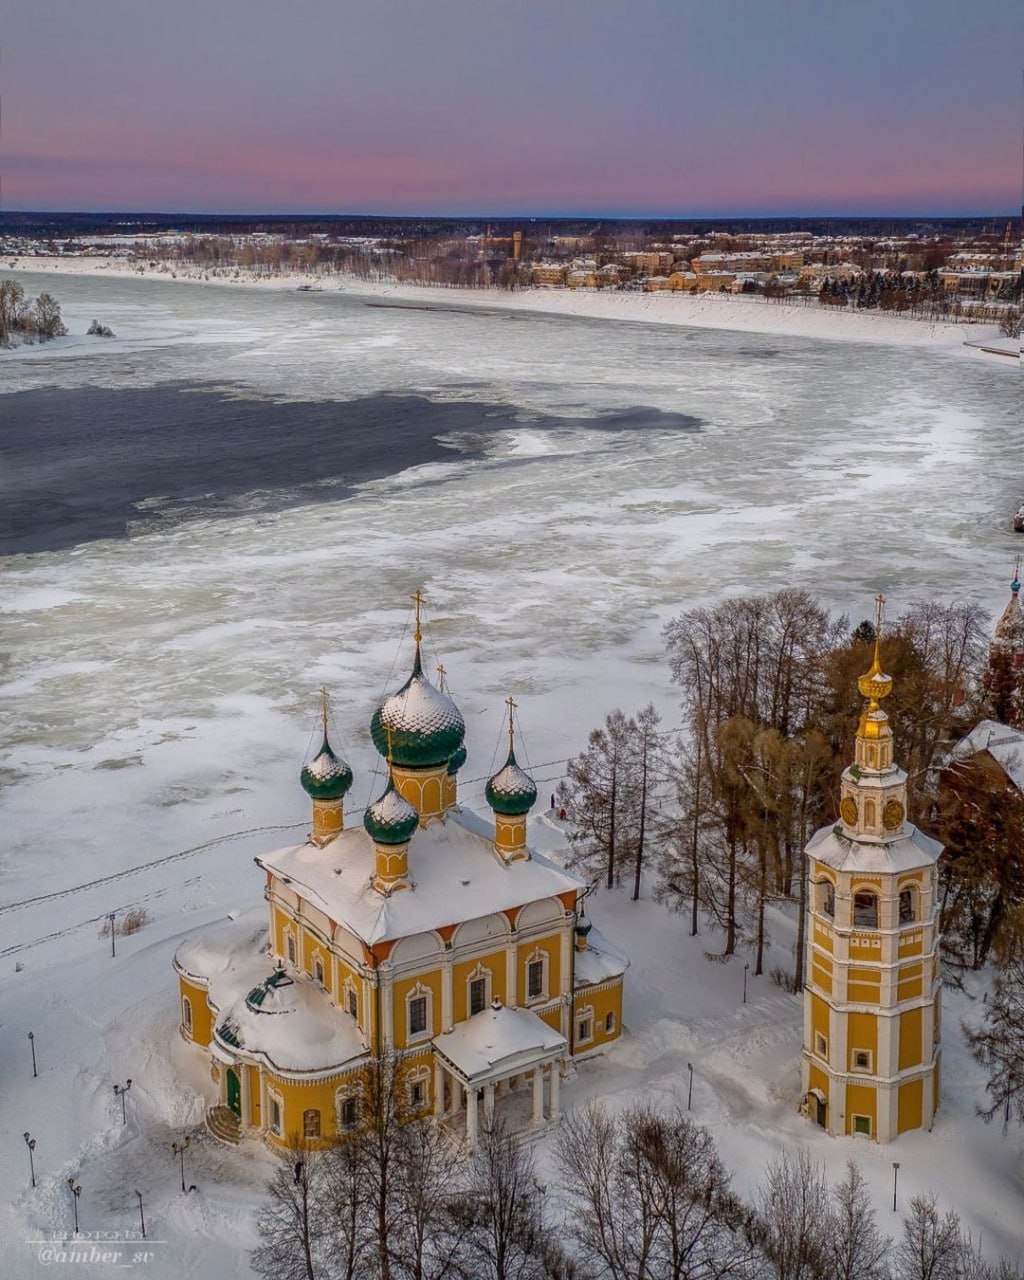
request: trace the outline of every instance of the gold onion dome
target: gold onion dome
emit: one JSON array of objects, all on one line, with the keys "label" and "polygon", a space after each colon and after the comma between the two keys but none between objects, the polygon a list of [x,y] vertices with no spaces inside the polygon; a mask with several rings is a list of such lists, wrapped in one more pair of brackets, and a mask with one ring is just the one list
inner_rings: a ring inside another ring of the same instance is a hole
[{"label": "gold onion dome", "polygon": [[403,844],[410,840],[419,823],[419,815],[416,809],[394,789],[393,778],[389,775],[388,784],[382,796],[365,810],[363,821],[364,828],[373,840],[380,844]]},{"label": "gold onion dome", "polygon": [[879,642],[876,635],[874,657],[870,669],[858,678],[858,688],[862,696],[876,703],[888,696],[891,692],[893,687],[893,678],[882,671],[879,653]]},{"label": "gold onion dome", "polygon": [[423,673],[419,639],[417,638],[413,671],[406,683],[378,707],[371,720],[371,737],[378,752],[387,758],[389,751],[394,764],[408,768],[422,768],[447,764],[463,745],[465,723],[461,713],[450,697],[431,683]]},{"label": "gold onion dome", "polygon": [[506,816],[519,816],[528,812],[537,800],[537,788],[532,778],[518,766],[513,750],[510,746],[508,757],[503,768],[490,778],[486,785],[485,792],[487,801],[494,812]]},{"label": "gold onion dome", "polygon": [[347,762],[332,750],[325,729],[322,744],[316,756],[301,770],[300,781],[303,788],[311,798],[319,800],[337,800],[343,798],[351,786],[353,779],[353,773]]}]

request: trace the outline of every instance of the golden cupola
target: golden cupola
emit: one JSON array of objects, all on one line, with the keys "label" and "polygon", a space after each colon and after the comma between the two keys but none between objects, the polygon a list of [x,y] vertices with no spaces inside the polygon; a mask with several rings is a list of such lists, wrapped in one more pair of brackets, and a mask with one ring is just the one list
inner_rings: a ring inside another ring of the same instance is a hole
[{"label": "golden cupola", "polygon": [[894,679],[882,669],[880,648],[884,596],[876,597],[876,622],[873,660],[869,669],[858,679],[858,688],[866,703],[859,720],[855,749],[855,761],[842,775],[840,813],[844,833],[853,839],[882,840],[894,839],[902,834],[907,810],[907,774],[894,763],[892,729],[887,714],[880,704],[892,691]]}]

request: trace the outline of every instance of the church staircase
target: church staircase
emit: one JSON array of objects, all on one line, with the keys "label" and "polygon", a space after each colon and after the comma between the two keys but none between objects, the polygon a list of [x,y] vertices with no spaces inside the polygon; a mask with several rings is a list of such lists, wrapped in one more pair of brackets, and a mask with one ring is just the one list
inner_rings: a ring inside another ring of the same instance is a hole
[{"label": "church staircase", "polygon": [[232,1109],[224,1105],[219,1105],[208,1109],[205,1119],[206,1126],[211,1135],[221,1141],[233,1145],[237,1145],[241,1137],[241,1123],[238,1117]]}]

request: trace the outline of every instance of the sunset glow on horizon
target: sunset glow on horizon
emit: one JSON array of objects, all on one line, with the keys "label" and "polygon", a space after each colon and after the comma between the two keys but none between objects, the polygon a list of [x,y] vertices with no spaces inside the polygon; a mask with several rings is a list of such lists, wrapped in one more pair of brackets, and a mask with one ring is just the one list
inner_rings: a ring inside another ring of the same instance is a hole
[{"label": "sunset glow on horizon", "polygon": [[1010,213],[1020,206],[1022,4],[1008,0],[835,3],[722,1],[713,7],[659,0],[636,3],[455,0],[432,8],[410,0],[338,5],[314,0],[288,8],[262,0],[189,0],[157,11],[126,0],[16,0],[3,31],[3,209],[645,216]]}]

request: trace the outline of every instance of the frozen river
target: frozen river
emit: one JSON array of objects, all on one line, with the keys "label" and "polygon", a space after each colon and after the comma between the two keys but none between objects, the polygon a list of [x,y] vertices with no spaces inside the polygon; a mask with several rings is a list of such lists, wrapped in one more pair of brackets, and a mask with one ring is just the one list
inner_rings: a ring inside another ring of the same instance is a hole
[{"label": "frozen river", "polygon": [[[0,490],[8,513],[2,586],[0,761],[4,777],[0,898],[81,881],[243,826],[303,820],[306,802],[295,781],[323,682],[333,690],[340,743],[357,769],[356,804],[372,792],[368,716],[395,663],[414,588],[429,599],[430,647],[442,656],[469,726],[467,779],[487,776],[507,692],[514,692],[542,789],[608,710],[654,700],[675,723],[660,628],[678,610],[733,594],[800,585],[859,620],[880,588],[895,609],[928,594],[1001,606],[1017,549],[1007,519],[1024,496],[1019,374],[1010,361],[981,363],[925,350],[489,311],[384,307],[353,296],[52,275],[22,278],[27,293],[54,291],[73,334],[60,344],[0,355]],[[38,840],[43,813],[50,831],[73,832],[74,850]],[[118,333],[112,343],[81,336],[94,316]]]}]

